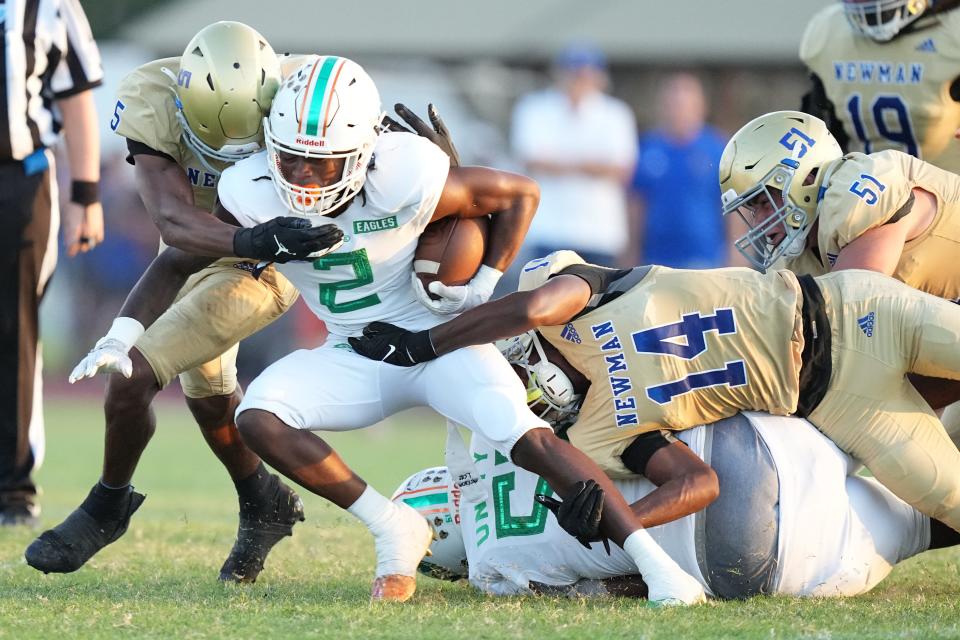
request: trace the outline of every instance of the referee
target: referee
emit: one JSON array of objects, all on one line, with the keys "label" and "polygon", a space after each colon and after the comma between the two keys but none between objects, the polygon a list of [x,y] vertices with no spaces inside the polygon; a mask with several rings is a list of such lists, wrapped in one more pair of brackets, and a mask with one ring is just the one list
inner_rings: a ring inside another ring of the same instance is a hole
[{"label": "referee", "polygon": [[98,126],[91,89],[102,82],[101,59],[79,0],[0,0],[0,79],[0,274],[0,526],[35,524],[39,511],[31,472],[40,464],[44,451],[41,393],[41,365],[38,335],[38,307],[57,260],[57,232],[61,222],[53,156],[48,148],[56,142],[61,129],[65,132],[72,180],[69,203],[63,211],[63,242],[69,257],[94,248],[103,238],[103,221],[98,192],[100,160]]}]

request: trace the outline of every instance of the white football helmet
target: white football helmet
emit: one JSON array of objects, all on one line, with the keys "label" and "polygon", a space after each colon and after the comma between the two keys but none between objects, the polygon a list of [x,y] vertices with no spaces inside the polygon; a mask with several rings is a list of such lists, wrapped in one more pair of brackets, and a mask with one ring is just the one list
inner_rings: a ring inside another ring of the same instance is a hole
[{"label": "white football helmet", "polygon": [[[376,142],[381,132],[384,113],[381,109],[379,93],[373,81],[360,65],[348,59],[335,56],[315,56],[287,77],[276,94],[268,117],[263,120],[270,172],[276,189],[281,199],[293,212],[305,215],[326,215],[357,194],[363,186]],[[343,172],[337,180],[325,186],[292,184],[283,174],[280,163],[280,153],[310,158],[344,158]]]},{"label": "white football helmet", "polygon": [[412,475],[403,482],[390,499],[395,502],[408,504],[426,518],[436,537],[430,547],[430,554],[423,558],[418,568],[421,573],[438,579],[457,580],[468,576],[467,556],[461,530],[459,509],[461,497],[460,489],[455,484],[446,466],[425,469]]},{"label": "white football helmet", "polygon": [[[575,392],[572,382],[559,366],[549,362],[536,331],[530,331],[518,336],[496,341],[496,346],[512,366],[517,367],[526,371],[527,404],[536,415],[550,424],[556,433],[562,433],[575,421],[582,403],[583,397]],[[531,363],[531,356],[535,350],[538,356],[537,363]]]},{"label": "white football helmet", "polygon": [[921,17],[928,8],[933,4],[933,0],[842,0],[844,11],[848,22],[855,31],[878,42],[885,42],[891,40],[907,26]]}]

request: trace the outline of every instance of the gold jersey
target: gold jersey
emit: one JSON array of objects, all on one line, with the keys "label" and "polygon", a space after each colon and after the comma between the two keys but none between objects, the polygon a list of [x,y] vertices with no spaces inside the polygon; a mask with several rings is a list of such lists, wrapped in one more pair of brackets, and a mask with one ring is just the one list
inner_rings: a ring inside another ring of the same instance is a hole
[{"label": "gold jersey", "polygon": [[938,204],[936,216],[928,229],[919,236],[906,243],[893,276],[914,288],[947,299],[960,299],[960,177],[902,152],[886,151],[868,155],[857,153],[849,154],[826,169],[828,182],[818,209],[818,226],[817,235],[819,258],[810,248],[786,265],[795,273],[820,275],[831,268],[844,247],[867,231],[895,220],[910,209],[913,188],[919,187],[935,195]]},{"label": "gold jersey", "polygon": [[[591,381],[576,423],[567,431],[570,441],[593,458],[611,475],[631,475],[618,458],[638,434],[660,429],[680,430],[715,421],[746,409],[787,416],[797,409],[803,337],[799,311],[802,298],[796,276],[787,270],[762,274],[745,267],[697,271],[654,266],[633,284],[629,275],[610,284],[611,288],[630,286],[617,296],[599,292],[601,304],[563,326],[539,328],[540,333],[578,370]],[[637,277],[644,272],[635,269],[630,274]]]},{"label": "gold jersey", "polygon": [[921,18],[911,30],[886,43],[879,43],[853,31],[847,22],[841,2],[833,2],[810,20],[802,39],[799,56],[809,70],[820,78],[834,110],[850,140],[851,149],[868,153],[889,149],[896,149],[921,158],[947,170],[960,172],[960,141],[954,140],[954,133],[960,126],[960,104],[950,96],[950,86],[960,74],[960,10],[953,10]]},{"label": "gold jersey", "polygon": [[[184,169],[190,182],[194,196],[194,205],[212,211],[216,199],[219,174],[230,164],[210,158],[204,163],[192,149],[185,143],[177,117],[176,95],[174,90],[179,69],[180,57],[171,57],[150,62],[138,67],[121,81],[110,126],[118,135],[143,144],[170,157]],[[285,54],[278,56],[284,77],[307,60],[307,56]]]}]

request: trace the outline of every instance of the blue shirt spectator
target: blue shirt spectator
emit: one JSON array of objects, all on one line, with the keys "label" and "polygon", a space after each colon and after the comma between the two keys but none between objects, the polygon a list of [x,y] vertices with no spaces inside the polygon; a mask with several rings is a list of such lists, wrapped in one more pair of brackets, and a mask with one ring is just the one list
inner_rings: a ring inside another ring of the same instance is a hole
[{"label": "blue shirt spectator", "polygon": [[640,264],[658,264],[681,268],[712,268],[726,265],[730,254],[726,223],[721,215],[720,196],[717,173],[719,161],[727,138],[716,129],[704,124],[705,104],[702,87],[696,78],[688,74],[676,74],[664,83],[660,98],[661,125],[642,135],[639,142],[639,159],[632,183],[635,205]]}]

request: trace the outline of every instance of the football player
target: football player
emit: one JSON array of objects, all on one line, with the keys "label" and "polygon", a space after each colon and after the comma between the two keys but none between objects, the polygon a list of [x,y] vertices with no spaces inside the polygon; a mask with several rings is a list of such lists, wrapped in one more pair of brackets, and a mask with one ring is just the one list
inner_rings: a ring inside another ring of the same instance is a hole
[{"label": "football player", "polygon": [[[407,407],[426,405],[484,435],[517,464],[547,478],[568,503],[592,505],[588,519],[560,518],[566,529],[586,543],[605,535],[623,547],[648,579],[653,600],[669,604],[697,602],[703,598],[702,587],[659,550],[607,478],[587,457],[555,436],[549,425],[528,411],[522,386],[492,344],[467,349],[414,370],[382,365],[355,354],[346,341],[373,320],[386,319],[416,330],[430,327],[442,320],[433,311],[455,312],[484,302],[519,248],[540,199],[536,183],[522,176],[480,167],[452,167],[446,154],[424,139],[404,133],[383,133],[379,93],[367,73],[353,61],[335,56],[316,56],[282,82],[264,125],[267,149],[225,170],[220,182],[218,215],[246,227],[297,212],[316,225],[328,220],[344,231],[343,248],[309,263],[289,262],[277,267],[301,292],[313,312],[327,324],[330,335],[320,348],[295,352],[270,366],[252,383],[237,411],[237,425],[245,442],[275,468],[309,490],[328,499],[358,517],[375,535],[377,566],[372,598],[404,601],[414,594],[416,568],[431,540],[431,530],[415,510],[392,503],[354,474],[328,445],[310,431],[363,428]],[[466,286],[442,288],[443,300],[429,300],[411,269],[418,237],[429,222],[451,216],[474,217],[493,214],[483,267]],[[145,325],[153,321],[160,307],[172,298],[185,275],[206,261],[169,248],[155,260],[130,297],[139,302],[124,309]]]},{"label": "football player", "polygon": [[763,274],[744,268],[695,271],[652,266],[616,271],[586,264],[574,252],[560,251],[524,266],[518,292],[478,307],[432,329],[413,332],[385,323],[374,323],[350,343],[357,352],[395,365],[410,366],[471,346],[535,330],[555,352],[549,362],[568,366],[576,374],[575,391],[585,394],[577,421],[566,431],[569,441],[589,455],[611,476],[621,477],[643,473],[627,450],[640,435],[664,429],[679,430],[714,422],[744,409],[805,417],[844,450],[866,465],[883,485],[924,513],[960,530],[960,455],[935,415],[906,377],[907,372],[960,381],[960,307],[877,273],[848,269],[815,278],[781,270]]},{"label": "football player", "polygon": [[826,121],[844,150],[869,153],[890,149],[902,151],[953,172],[960,172],[960,142],[953,137],[960,123],[960,11],[955,10],[960,4],[957,0],[842,0],[822,9],[808,24],[801,43],[800,56],[810,72],[812,87],[804,97],[802,110]]},{"label": "football player", "polygon": [[[895,564],[924,551],[958,544],[960,535],[906,505],[873,479],[851,475],[855,463],[803,419],[746,413],[677,434],[696,455],[708,458],[719,474],[725,492],[706,510],[649,530],[661,547],[702,584],[709,596],[726,600],[773,594],[818,597],[851,596],[867,592],[887,576]],[[424,470],[405,481],[393,497],[419,510],[435,530],[436,539],[419,569],[430,576],[448,579],[467,578],[478,589],[490,595],[565,594],[575,598],[590,595],[646,595],[642,581],[620,549],[585,548],[565,534],[536,496],[552,493],[546,482],[512,464],[481,437],[474,436],[471,448],[482,490],[475,497],[460,489],[445,467]],[[615,482],[628,501],[642,501],[654,487],[643,478]]]},{"label": "football player", "polygon": [[[960,300],[960,266],[954,258],[960,248],[960,177],[895,149],[868,154],[854,153],[844,155],[823,121],[799,112],[774,112],[755,119],[733,136],[722,156],[719,173],[725,215],[739,214],[748,225],[748,232],[736,241],[737,248],[758,268],[767,269],[776,263],[797,273],[817,275],[833,270],[857,268],[869,269],[890,275],[921,291],[952,300]],[[919,379],[917,383],[938,409],[960,398],[958,385]],[[960,411],[951,406],[943,419],[955,442],[960,440]]]},{"label": "football player", "polygon": [[260,268],[257,261],[300,259],[337,245],[341,233],[332,227],[308,229],[302,220],[287,218],[242,231],[210,216],[216,196],[216,184],[222,169],[262,148],[262,121],[279,84],[286,56],[277,56],[264,38],[249,26],[235,22],[219,22],[202,29],[187,45],[182,57],[157,60],[139,67],[121,82],[110,128],[126,139],[138,190],[165,243],[191,252],[224,257],[195,276],[181,291],[177,303],[149,331],[127,318],[120,318],[71,375],[71,382],[96,370],[123,373],[109,379],[105,400],[106,434],[102,475],[82,504],[60,525],[44,533],[25,551],[28,564],[44,572],[70,572],[79,568],[100,549],[119,538],[145,497],[130,486],[134,469],[156,426],[151,403],[156,394],[179,374],[188,405],[204,437],[235,483],[241,507],[237,542],[220,570],[220,580],[255,581],[268,551],[304,517],[298,496],[264,468],[259,458],[241,443],[232,416],[243,395],[236,381],[237,343],[280,316],[298,298],[295,288],[271,266]]}]

